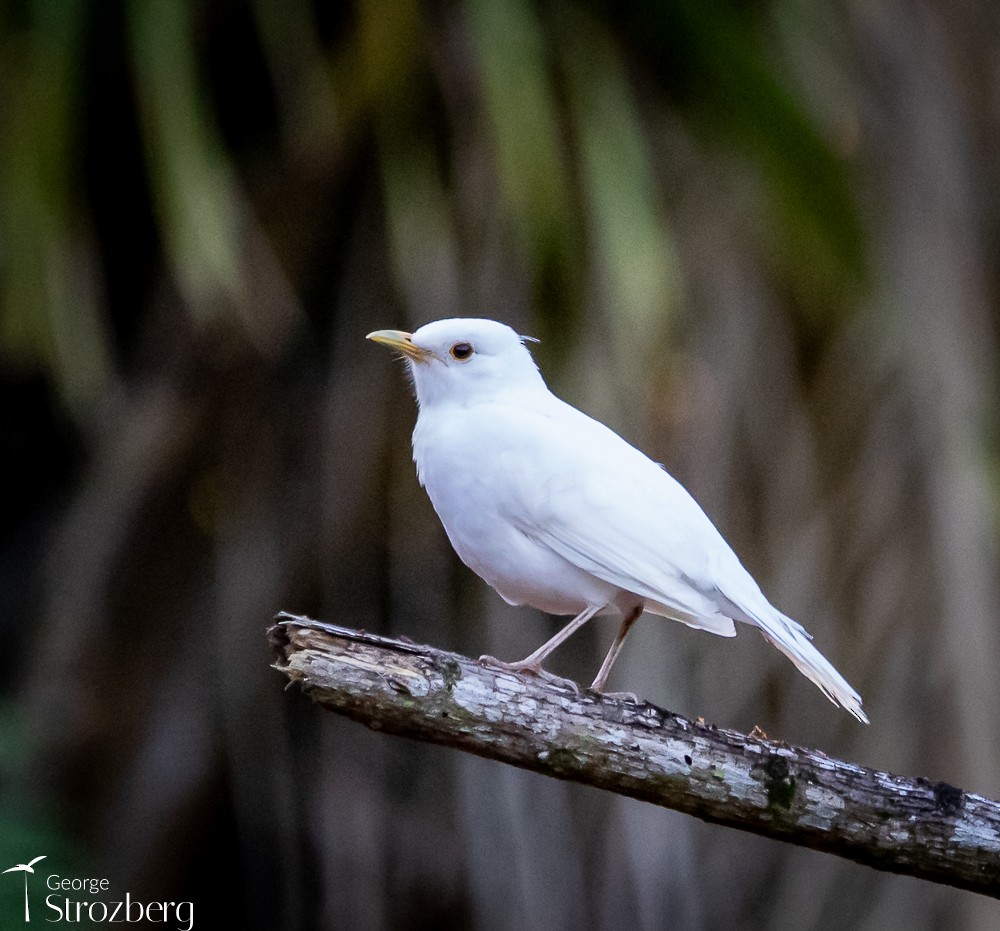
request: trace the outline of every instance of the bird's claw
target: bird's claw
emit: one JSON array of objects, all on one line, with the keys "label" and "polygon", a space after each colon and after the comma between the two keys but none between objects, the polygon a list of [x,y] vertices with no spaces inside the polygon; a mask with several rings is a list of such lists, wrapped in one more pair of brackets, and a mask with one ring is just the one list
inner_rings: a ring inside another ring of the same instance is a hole
[{"label": "bird's claw", "polygon": [[591,688],[591,690],[597,693],[603,698],[631,703],[637,705],[643,704],[643,701],[634,692],[605,692]]},{"label": "bird's claw", "polygon": [[530,663],[525,661],[507,662],[499,659],[491,655],[481,655],[478,660],[481,665],[485,665],[513,672],[525,672],[543,677],[550,675],[544,671],[539,663]]},{"label": "bird's claw", "polygon": [[569,688],[577,696],[582,695],[582,690],[579,684],[574,681],[554,674],[544,669],[540,664],[521,661],[508,663],[490,655],[481,655],[478,660],[480,664],[510,672],[519,673],[526,673],[537,677],[548,683],[564,688]]}]

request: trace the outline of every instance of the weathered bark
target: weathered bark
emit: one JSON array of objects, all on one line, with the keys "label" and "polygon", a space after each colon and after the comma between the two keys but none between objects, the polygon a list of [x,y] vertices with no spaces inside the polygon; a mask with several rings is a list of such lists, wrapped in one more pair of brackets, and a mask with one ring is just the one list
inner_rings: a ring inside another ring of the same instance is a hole
[{"label": "weathered bark", "polygon": [[514,673],[433,648],[284,614],[268,634],[281,659],[275,666],[324,707],[380,730],[457,748],[551,776],[596,786],[723,824],[842,856],[878,869],[915,876],[1000,898],[1000,803],[927,779],[901,777],[832,759],[821,753],[692,721],[650,705],[582,691],[570,683]]}]

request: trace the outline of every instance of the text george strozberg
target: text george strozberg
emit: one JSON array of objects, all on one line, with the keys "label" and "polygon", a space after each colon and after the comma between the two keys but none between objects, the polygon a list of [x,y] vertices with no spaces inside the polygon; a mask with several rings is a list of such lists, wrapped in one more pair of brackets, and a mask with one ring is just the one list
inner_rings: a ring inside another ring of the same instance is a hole
[{"label": "text george strozberg", "polygon": [[[178,931],[192,931],[194,924],[194,907],[191,901],[164,901],[144,902],[134,898],[127,891],[123,899],[116,901],[106,901],[100,898],[79,899],[80,894],[92,897],[109,892],[109,879],[67,878],[52,873],[46,880],[46,886],[51,892],[46,896],[45,904],[54,914],[46,917],[47,922],[61,922],[77,924],[86,921],[93,923],[173,923]],[[66,893],[78,894],[72,897]]]}]

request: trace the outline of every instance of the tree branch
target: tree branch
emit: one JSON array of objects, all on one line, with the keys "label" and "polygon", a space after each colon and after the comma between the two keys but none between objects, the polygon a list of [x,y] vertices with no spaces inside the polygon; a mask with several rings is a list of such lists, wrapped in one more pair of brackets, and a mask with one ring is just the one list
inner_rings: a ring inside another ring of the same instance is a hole
[{"label": "tree branch", "polygon": [[927,779],[901,777],[832,759],[821,753],[688,720],[655,707],[582,691],[564,680],[553,681],[491,667],[460,655],[281,613],[268,635],[280,658],[275,665],[318,704],[376,729],[453,747],[554,777],[592,785],[722,824],[834,854],[882,870],[915,876],[1000,898],[1000,803]]}]

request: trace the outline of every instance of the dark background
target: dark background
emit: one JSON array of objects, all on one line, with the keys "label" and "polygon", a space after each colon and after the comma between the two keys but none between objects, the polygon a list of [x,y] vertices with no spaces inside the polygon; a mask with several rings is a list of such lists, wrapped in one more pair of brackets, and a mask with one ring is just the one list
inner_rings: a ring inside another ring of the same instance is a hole
[{"label": "dark background", "polygon": [[[408,461],[414,408],[402,370],[363,335],[455,315],[494,316],[542,340],[533,350],[552,388],[661,460],[695,494],[776,604],[800,621],[865,699],[870,728],[832,707],[781,655],[747,630],[731,642],[648,617],[631,634],[612,682],[684,714],[801,743],[855,761],[1000,796],[997,380],[1000,15],[989,2],[766,3],[310,0],[19,0],[0,10],[0,434],[6,473],[0,564],[0,867],[47,855],[29,888],[43,919],[43,875],[107,876],[117,896],[194,900],[197,927],[289,928],[983,928],[1000,925],[995,903],[445,751],[378,735],[315,710],[274,672],[263,632],[280,608],[468,652],[521,658],[555,630],[557,621],[504,604],[455,559]],[[553,658],[554,670],[589,682],[616,624],[598,619]],[[0,925],[20,927],[22,873],[0,876]]]}]

